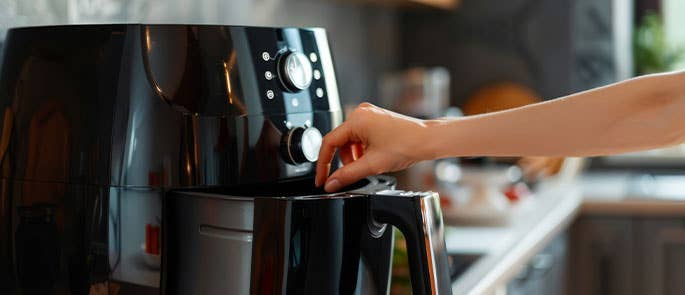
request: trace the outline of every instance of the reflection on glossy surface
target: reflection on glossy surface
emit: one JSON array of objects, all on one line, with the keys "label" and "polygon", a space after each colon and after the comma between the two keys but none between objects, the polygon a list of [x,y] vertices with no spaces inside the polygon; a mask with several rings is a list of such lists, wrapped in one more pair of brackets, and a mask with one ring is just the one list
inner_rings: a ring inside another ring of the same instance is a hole
[{"label": "reflection on glossy surface", "polygon": [[187,294],[200,289],[212,294],[238,293],[272,294],[387,294],[389,286],[393,231],[376,221],[386,222],[399,228],[407,238],[413,294],[451,294],[450,275],[445,249],[443,225],[437,195],[433,193],[418,193],[394,191],[394,179],[374,176],[338,193],[328,194],[312,186],[309,179],[277,184],[269,187],[245,185],[233,188],[185,190],[171,192],[166,201],[164,212],[167,251],[163,253],[165,292],[173,294]]},{"label": "reflection on glossy surface", "polygon": [[15,234],[15,238],[17,273],[19,284],[26,292],[30,293],[51,292],[57,282],[59,271],[59,236],[54,217],[54,205],[46,204],[38,204],[33,206],[23,206],[18,208],[19,216],[19,220]]},{"label": "reflection on glossy surface", "polygon": [[[262,61],[260,55],[263,50],[278,52],[277,48],[293,42],[306,51],[315,51],[323,41],[314,36],[325,36],[315,30],[295,30],[296,34],[280,34],[281,29],[201,26],[186,26],[105,25],[95,26],[46,27],[17,29],[10,32],[3,67],[1,96],[4,107],[14,106],[14,134],[21,134],[22,141],[7,144],[16,146],[13,152],[18,164],[1,176],[26,180],[59,181],[105,185],[148,186],[150,175],[164,176],[160,180],[168,186],[187,185],[189,168],[195,173],[192,185],[229,185],[252,182],[260,178],[258,173],[244,166],[252,161],[262,126],[272,126],[282,134],[290,128],[310,124],[325,133],[340,122],[342,118],[337,95],[328,90],[328,100],[311,99],[314,86],[297,94],[299,109],[293,108],[276,79],[268,81],[262,72],[276,66],[276,61]],[[49,153],[63,152],[67,171],[57,173],[54,169],[36,169],[35,163],[44,162],[35,156],[43,153],[39,147],[54,145],[58,150]],[[313,169],[298,170],[278,158],[277,163],[283,172],[274,178],[310,175]],[[334,84],[332,68],[321,62],[316,65],[325,73],[317,88]],[[221,157],[225,165],[213,165],[205,159]],[[272,100],[265,99],[266,89],[274,90],[277,96]],[[279,141],[258,142],[270,146],[279,146]],[[31,151],[27,137],[32,142],[41,141]],[[327,53],[319,52],[322,62]],[[178,156],[193,151],[194,155]],[[55,130],[40,129],[41,125]]]},{"label": "reflection on glossy surface", "polygon": [[[392,188],[395,182],[381,177],[371,189],[331,195],[313,187],[314,164],[289,164],[282,156],[281,138],[292,128],[312,127],[324,134],[343,121],[326,33],[320,29],[272,28],[184,25],[133,25],[119,24],[22,28],[9,31],[0,74],[0,101],[1,117],[0,154],[0,294],[141,294],[215,292],[314,294],[387,293],[393,234],[376,220],[400,227],[411,240],[410,254],[415,294],[442,291],[443,225],[434,194],[374,195],[377,191]],[[277,79],[267,79],[266,71],[279,75],[276,62],[283,53],[292,51],[318,56],[310,65],[322,75],[302,90],[287,92]],[[161,257],[155,248],[162,230]],[[315,96],[320,87],[325,95]],[[264,51],[272,58],[261,58]]]},{"label": "reflection on glossy surface", "polygon": [[[316,87],[335,87],[335,78],[325,33],[318,29],[291,29],[182,25],[134,25],[120,24],[21,28],[9,31],[0,73],[0,209],[0,235],[5,238],[0,239],[0,293],[84,294],[91,290],[158,293],[161,279],[159,271],[149,267],[149,259],[141,249],[147,224],[161,224],[164,190],[183,187],[215,187],[268,182],[313,176],[313,165],[290,165],[279,154],[280,137],[290,128],[310,124],[325,133],[341,123],[342,117],[337,91],[327,90],[325,99],[312,100]],[[274,55],[290,47],[308,54],[315,51],[322,61],[314,66],[323,74],[311,87],[296,93],[300,106],[293,110],[278,79],[266,80],[265,71],[277,72],[275,60],[265,61],[260,56],[265,51]],[[268,89],[276,94],[270,101],[264,95]]]},{"label": "reflection on glossy surface", "polygon": [[8,148],[11,136],[13,124],[13,113],[11,108],[7,107],[4,112],[2,130],[0,130],[0,161],[5,158],[5,154]]},{"label": "reflection on glossy surface", "polygon": [[451,294],[450,273],[445,246],[444,229],[438,194],[432,192],[416,193],[390,190],[392,191],[382,191],[370,196],[370,207],[376,221],[394,225],[404,234],[407,248],[413,294]]},{"label": "reflection on glossy surface", "polygon": [[392,231],[382,231],[373,236],[369,231],[367,223],[371,217],[366,194],[392,188],[395,182],[385,178],[375,178],[350,188],[348,193],[326,194],[322,189],[313,187],[309,179],[277,184],[273,186],[245,186],[209,190],[173,191],[165,204],[165,243],[170,246],[164,254],[165,293],[173,294],[187,294],[201,289],[210,294],[348,294],[387,294],[392,248]]}]

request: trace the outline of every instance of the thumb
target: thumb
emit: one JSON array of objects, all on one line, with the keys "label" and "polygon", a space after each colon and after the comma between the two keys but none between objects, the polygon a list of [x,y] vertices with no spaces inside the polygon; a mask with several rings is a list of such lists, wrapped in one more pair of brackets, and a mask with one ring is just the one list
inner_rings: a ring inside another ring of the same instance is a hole
[{"label": "thumb", "polygon": [[339,190],[346,186],[350,185],[359,180],[371,175],[375,174],[369,163],[368,158],[366,155],[340,168],[333,173],[326,182],[324,189],[328,192],[334,192]]}]

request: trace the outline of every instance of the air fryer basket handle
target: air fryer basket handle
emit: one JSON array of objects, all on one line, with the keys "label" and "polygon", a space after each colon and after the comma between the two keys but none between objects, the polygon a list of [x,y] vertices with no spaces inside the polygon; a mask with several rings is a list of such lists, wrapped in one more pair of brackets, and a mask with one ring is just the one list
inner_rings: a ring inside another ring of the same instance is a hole
[{"label": "air fryer basket handle", "polygon": [[370,207],[373,216],[378,222],[387,223],[397,227],[405,236],[407,248],[413,294],[452,294],[451,290],[444,235],[444,228],[438,194],[431,192],[424,192],[420,193],[397,191],[383,191],[370,196]]}]

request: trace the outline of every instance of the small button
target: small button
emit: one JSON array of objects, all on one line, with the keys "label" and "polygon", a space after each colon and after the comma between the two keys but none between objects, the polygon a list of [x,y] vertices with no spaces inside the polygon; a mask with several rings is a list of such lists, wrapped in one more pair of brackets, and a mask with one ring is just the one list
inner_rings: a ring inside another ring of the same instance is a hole
[{"label": "small button", "polygon": [[266,79],[268,80],[272,80],[273,78],[273,73],[270,71],[266,71],[265,74],[264,73]]},{"label": "small button", "polygon": [[316,95],[318,98],[322,98],[324,96],[324,92],[322,88],[317,88],[316,91]]},{"label": "small button", "polygon": [[262,59],[265,61],[269,61],[271,58],[269,53],[267,52],[262,52]]},{"label": "small button", "polygon": [[298,107],[299,105],[299,100],[297,98],[293,98],[291,101],[292,106],[294,107]]},{"label": "small button", "polygon": [[321,78],[321,74],[319,70],[314,70],[313,72],[313,76],[315,80],[319,80]]},{"label": "small button", "polygon": [[270,100],[274,98],[275,96],[275,95],[274,91],[270,90],[269,89],[266,93],[266,97]]},{"label": "small button", "polygon": [[316,63],[318,60],[318,55],[317,57],[316,53],[310,53],[309,56],[310,61],[314,63]]}]

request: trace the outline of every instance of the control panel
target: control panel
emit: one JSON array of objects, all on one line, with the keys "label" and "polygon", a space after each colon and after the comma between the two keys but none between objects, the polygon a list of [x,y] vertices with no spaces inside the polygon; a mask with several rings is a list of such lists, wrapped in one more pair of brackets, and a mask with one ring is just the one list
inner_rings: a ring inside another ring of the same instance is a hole
[{"label": "control panel", "polygon": [[312,30],[292,28],[277,29],[259,28],[251,28],[249,34],[251,49],[255,58],[255,68],[261,92],[262,108],[267,113],[290,113],[309,112],[319,110],[329,110],[329,105],[326,86],[326,77],[324,67],[322,63],[321,54],[330,54],[320,52],[315,34]]},{"label": "control panel", "polygon": [[310,174],[315,167],[311,164],[317,160],[324,134],[337,125],[342,117],[330,52],[324,31],[319,29],[279,28],[246,28],[246,33],[252,58],[250,71],[241,71],[241,75],[249,75],[249,81],[254,81],[258,90],[248,89],[250,94],[249,103],[254,104],[252,110],[264,116],[280,135],[280,142],[274,137],[269,139],[270,146],[278,145],[283,166],[280,170],[282,175],[293,176]]}]

